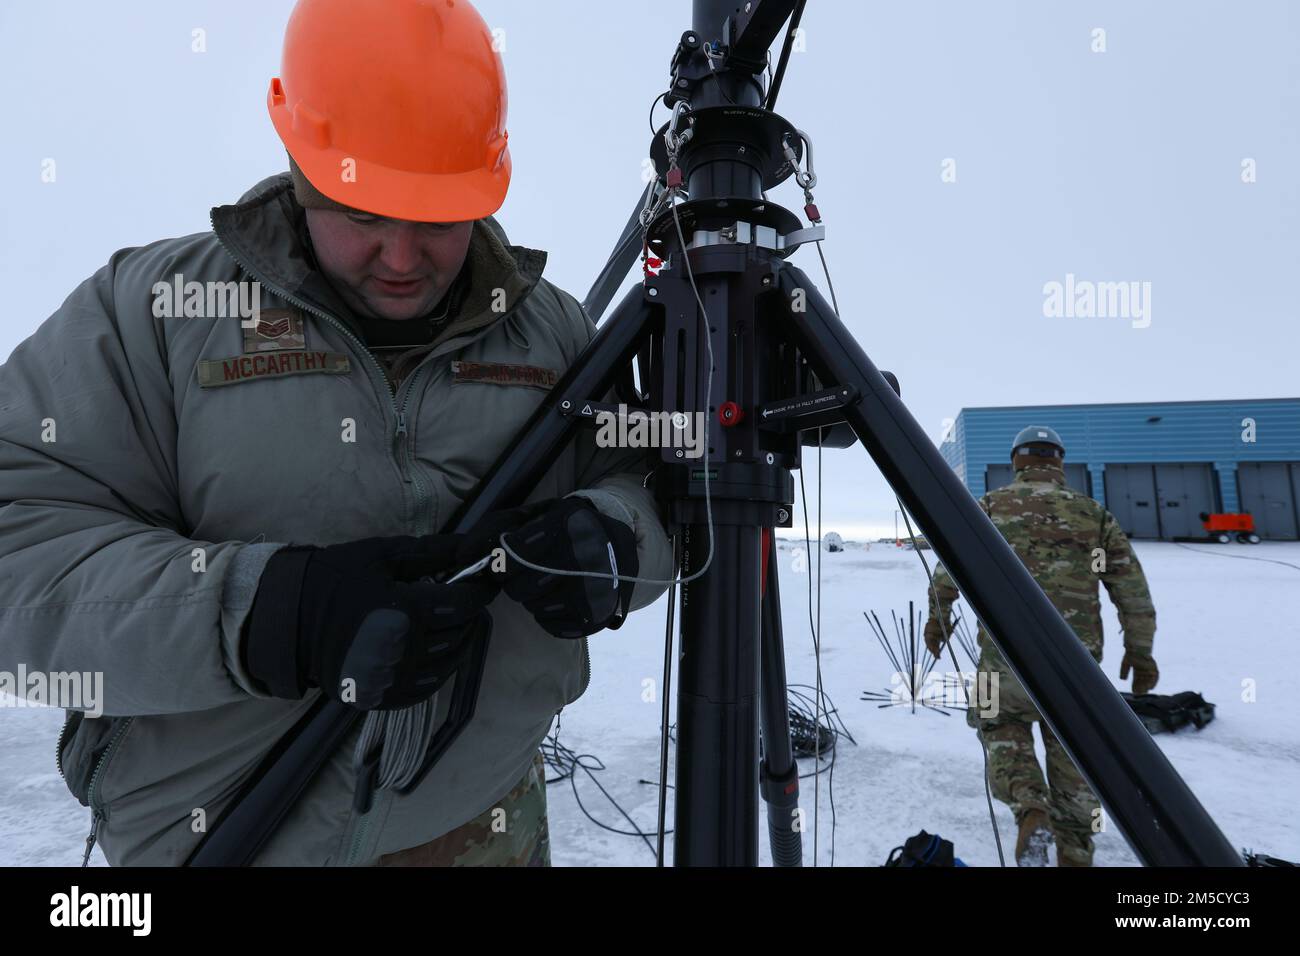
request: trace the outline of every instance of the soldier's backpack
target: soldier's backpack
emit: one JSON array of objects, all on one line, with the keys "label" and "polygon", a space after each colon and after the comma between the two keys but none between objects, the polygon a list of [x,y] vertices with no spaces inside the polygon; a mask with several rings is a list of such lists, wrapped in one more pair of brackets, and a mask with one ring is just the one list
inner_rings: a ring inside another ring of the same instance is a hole
[{"label": "soldier's backpack", "polygon": [[1199,693],[1189,691],[1171,695],[1147,694],[1136,696],[1126,692],[1121,694],[1150,733],[1175,732],[1190,723],[1199,730],[1214,719],[1215,705],[1206,701]]},{"label": "soldier's backpack", "polygon": [[932,835],[923,830],[916,835],[906,840],[904,845],[893,849],[890,853],[885,866],[892,867],[963,867],[967,865],[954,855],[953,844],[937,835]]}]

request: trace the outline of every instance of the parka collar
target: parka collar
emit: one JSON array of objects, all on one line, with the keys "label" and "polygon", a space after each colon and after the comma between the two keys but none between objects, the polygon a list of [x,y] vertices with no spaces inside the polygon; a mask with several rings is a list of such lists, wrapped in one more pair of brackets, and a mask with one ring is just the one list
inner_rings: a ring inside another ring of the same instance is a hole
[{"label": "parka collar", "polygon": [[1063,469],[1060,465],[1042,464],[1020,469],[1015,474],[1015,480],[1019,482],[1050,482],[1058,485],[1065,486],[1066,480]]}]

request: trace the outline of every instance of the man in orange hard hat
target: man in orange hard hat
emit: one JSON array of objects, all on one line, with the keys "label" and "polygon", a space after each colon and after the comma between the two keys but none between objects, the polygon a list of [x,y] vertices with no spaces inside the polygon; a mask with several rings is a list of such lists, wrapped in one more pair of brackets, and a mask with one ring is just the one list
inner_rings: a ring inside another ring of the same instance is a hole
[{"label": "man in orange hard hat", "polygon": [[[291,15],[285,37],[281,74],[272,80],[267,100],[271,118],[288,151],[295,196],[304,209],[321,270],[352,310],[362,317],[402,321],[432,314],[459,272],[469,247],[472,224],[496,213],[505,199],[512,171],[506,126],[507,90],[503,67],[484,22],[468,2],[350,3],[343,0],[300,2]],[[379,243],[366,242],[378,232],[384,234],[383,256],[366,255]]]},{"label": "man in orange hard hat", "polygon": [[[267,104],[292,166],[212,213],[212,231],[118,252],[14,353],[0,373],[0,603],[23,611],[0,629],[0,670],[103,672],[102,717],[71,709],[58,748],[60,770],[74,795],[93,812],[86,858],[97,839],[110,864],[180,865],[268,756],[323,696],[366,712],[306,788],[254,860],[259,865],[546,865],[549,861],[544,775],[538,749],[558,711],[584,693],[590,678],[587,637],[655,599],[662,589],[625,580],[669,576],[670,552],[638,451],[598,447],[588,432],[551,462],[525,507],[494,519],[530,564],[592,573],[591,552],[615,556],[623,581],[612,589],[519,566],[446,584],[484,539],[439,533],[590,339],[594,327],[576,300],[541,277],[547,254],[511,244],[495,219],[510,182],[505,73],[486,24],[466,0],[300,0],[287,25],[281,74],[271,82]],[[469,646],[492,634],[473,719],[424,779],[416,773]],[[58,441],[40,438],[45,419],[58,421]],[[251,315],[223,305],[253,300]]]}]

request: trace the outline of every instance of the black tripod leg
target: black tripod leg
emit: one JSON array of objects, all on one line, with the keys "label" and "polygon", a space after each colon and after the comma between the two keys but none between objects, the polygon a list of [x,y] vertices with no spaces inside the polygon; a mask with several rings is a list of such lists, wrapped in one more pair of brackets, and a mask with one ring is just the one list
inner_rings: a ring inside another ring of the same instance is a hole
[{"label": "black tripod leg", "polygon": [[[448,525],[453,532],[467,532],[489,512],[521,504],[552,464],[561,449],[572,439],[574,431],[588,420],[580,412],[585,403],[602,399],[629,363],[649,332],[653,310],[646,304],[644,290],[638,286],[629,291],[623,301],[521,429],[476,488],[474,496],[462,505]],[[472,717],[475,700],[469,700],[462,719],[453,724],[450,720],[440,729],[417,775],[401,789],[404,794],[418,787],[441,756],[453,744]],[[486,656],[486,641],[471,663],[470,673],[481,676]],[[471,693],[477,697],[477,677]]]},{"label": "black tripod leg", "polygon": [[798,867],[802,865],[802,829],[798,820],[798,767],[791,750],[785,663],[778,581],[777,551],[771,530],[763,529],[764,564],[761,621],[761,718],[763,757],[760,769],[760,792],[767,806],[769,840],[774,865],[780,867]]},{"label": "black tripod leg", "polygon": [[520,504],[553,463],[554,457],[572,436],[573,430],[588,421],[578,413],[585,401],[602,399],[625,369],[650,331],[653,311],[646,303],[644,290],[639,286],[633,288],[530,418],[476,488],[474,495],[458,510],[447,529],[458,533],[471,529],[487,512]]},{"label": "black tripod leg", "polygon": [[239,797],[200,842],[184,865],[195,867],[250,865],[312,778],[343,740],[360,713],[340,704],[331,709],[327,706],[333,702],[322,697],[276,746]]},{"label": "black tripod leg", "polygon": [[641,212],[660,187],[658,182],[652,180],[642,193],[614,247],[614,251],[594,282],[582,304],[585,311],[595,321],[599,320],[617,290],[626,278],[642,250],[644,229],[640,221]]},{"label": "black tripod leg", "polygon": [[937,554],[1050,725],[1145,865],[1241,866],[1243,862],[1121,697],[891,388],[804,272],[787,264],[782,266],[778,285],[786,299],[793,338],[825,386],[847,385],[850,399],[844,415],[893,489],[916,517]]},{"label": "black tripod leg", "polygon": [[[674,866],[755,866],[757,862],[758,818],[758,727],[760,628],[761,530],[757,525],[721,523],[715,511],[713,559],[705,576],[683,585],[678,702]],[[709,550],[709,526],[691,523],[683,535],[683,577],[688,577],[703,565]]]}]

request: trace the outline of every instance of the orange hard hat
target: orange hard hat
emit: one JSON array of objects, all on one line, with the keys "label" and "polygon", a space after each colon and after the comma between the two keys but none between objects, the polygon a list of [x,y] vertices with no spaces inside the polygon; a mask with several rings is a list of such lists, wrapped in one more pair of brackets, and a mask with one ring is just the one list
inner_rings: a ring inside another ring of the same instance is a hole
[{"label": "orange hard hat", "polygon": [[385,217],[424,222],[450,222],[480,219],[495,213],[505,200],[512,169],[507,140],[507,89],[503,65],[487,25],[468,0],[298,0],[286,27],[280,76],[271,80],[267,103],[273,123],[291,157],[315,189],[342,205]]}]

